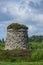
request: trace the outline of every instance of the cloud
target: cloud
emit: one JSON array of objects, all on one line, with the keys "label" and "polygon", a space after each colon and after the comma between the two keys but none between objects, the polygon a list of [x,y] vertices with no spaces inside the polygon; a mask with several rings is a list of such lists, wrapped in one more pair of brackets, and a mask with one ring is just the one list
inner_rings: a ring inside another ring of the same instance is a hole
[{"label": "cloud", "polygon": [[[8,14],[7,17],[5,19],[8,17],[8,20],[11,19],[11,18],[14,19],[15,18],[16,20],[18,20],[20,19],[24,21],[26,19],[28,18],[28,19],[32,19],[33,21],[36,21],[37,20],[38,21],[40,19],[40,16],[42,18],[43,15],[40,14],[40,13],[38,14],[39,10],[36,9],[37,8],[37,6],[39,6],[39,5],[37,5],[39,3],[41,4],[40,2],[40,0],[39,1],[38,0],[34,1],[34,0],[23,0],[21,2],[18,3],[17,2],[14,2],[13,1],[12,2],[9,0],[9,2],[7,1],[7,3],[4,3],[4,7],[3,6],[1,12],[4,13],[6,17],[6,12]],[[26,2],[30,2],[27,4]],[[32,9],[34,7],[34,9]],[[36,2],[38,2],[36,3]],[[7,5],[5,6],[5,5]],[[34,3],[35,2],[35,3]],[[33,6],[32,6],[33,5]],[[39,8],[39,7],[38,7]],[[2,18],[3,18],[3,17]]]},{"label": "cloud", "polygon": [[30,26],[32,25],[28,26],[29,27],[29,31],[34,31],[38,29],[34,26]]},{"label": "cloud", "polygon": [[[29,27],[29,33],[30,35],[33,35],[33,34],[42,34],[43,35],[42,31],[43,32],[43,0],[0,0],[0,23],[2,23],[2,24],[0,24],[1,27],[0,30],[1,30],[2,27],[2,30],[3,30],[3,28],[4,28],[4,30],[6,30],[5,27],[7,28],[6,26],[8,26],[10,23],[16,22],[16,23],[21,23],[21,24],[24,24],[27,25]],[[4,25],[4,27],[3,26]],[[7,25],[5,26],[5,25]],[[40,32],[40,33],[39,32]]]}]

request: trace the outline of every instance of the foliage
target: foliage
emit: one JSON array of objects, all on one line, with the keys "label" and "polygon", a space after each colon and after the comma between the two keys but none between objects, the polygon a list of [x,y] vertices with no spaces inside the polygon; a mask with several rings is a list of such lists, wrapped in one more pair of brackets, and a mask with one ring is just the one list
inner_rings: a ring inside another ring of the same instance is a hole
[{"label": "foliage", "polygon": [[0,61],[4,61],[17,62],[23,62],[36,61],[43,61],[43,42],[30,42],[28,43],[29,49],[27,50],[22,50],[18,49],[14,50],[3,50],[5,45],[5,43],[0,43]]},{"label": "foliage", "polygon": [[37,61],[43,61],[43,49],[39,49],[35,50],[9,50],[11,51],[7,50],[0,50],[0,61],[4,61],[17,62],[27,62],[32,61],[30,62]]},{"label": "foliage", "polygon": [[43,65],[43,62],[18,62],[20,63],[17,62],[13,63],[15,62],[11,63],[13,62],[0,62],[0,65]]},{"label": "foliage", "polygon": [[5,61],[18,62],[23,62],[30,61],[30,56],[32,52],[32,50],[0,50],[0,61]]},{"label": "foliage", "polygon": [[43,42],[30,42],[28,43],[29,49],[43,49]]},{"label": "foliage", "polygon": [[39,35],[41,36],[37,36],[33,35],[34,36],[29,37],[29,42],[42,42],[43,40],[43,36]]},{"label": "foliage", "polygon": [[0,50],[4,50],[5,44],[5,43],[0,42]]},{"label": "foliage", "polygon": [[2,43],[5,43],[4,38],[2,38]]},{"label": "foliage", "polygon": [[22,29],[20,28],[24,29],[28,29],[29,28],[24,25],[16,23],[14,23],[10,24],[7,28],[8,29]]},{"label": "foliage", "polygon": [[31,60],[34,61],[42,61],[43,59],[43,49],[37,49],[39,50],[34,50],[36,51],[32,53],[31,56]]},{"label": "foliage", "polygon": [[20,63],[17,62],[13,63],[15,62],[11,63],[13,62],[0,62],[0,65],[43,65],[43,62],[18,62]]}]

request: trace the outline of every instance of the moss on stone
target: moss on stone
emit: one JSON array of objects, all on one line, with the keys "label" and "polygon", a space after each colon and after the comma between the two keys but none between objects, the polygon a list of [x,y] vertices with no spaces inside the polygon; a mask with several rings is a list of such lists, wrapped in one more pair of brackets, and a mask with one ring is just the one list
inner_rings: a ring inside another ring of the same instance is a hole
[{"label": "moss on stone", "polygon": [[7,28],[8,29],[28,29],[28,27],[24,25],[16,23],[14,23],[10,24]]}]

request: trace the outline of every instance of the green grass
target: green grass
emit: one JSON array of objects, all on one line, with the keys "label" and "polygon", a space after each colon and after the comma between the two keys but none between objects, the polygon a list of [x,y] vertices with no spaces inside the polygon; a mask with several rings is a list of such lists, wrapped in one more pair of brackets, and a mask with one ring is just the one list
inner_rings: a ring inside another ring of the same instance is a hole
[{"label": "green grass", "polygon": [[[10,62],[8,61],[13,62],[30,62],[28,61],[34,62],[32,61],[36,62],[39,61],[37,62],[41,61],[39,62],[43,61],[43,42],[30,42],[29,45],[31,52],[32,50],[31,54],[29,50],[27,51],[26,49],[25,52],[23,50],[15,49],[17,50],[3,50],[5,46],[5,43],[0,43],[0,61],[4,61],[8,62],[6,61]],[[25,53],[25,56],[24,54]],[[27,65],[27,64],[26,63],[26,65]]]},{"label": "green grass", "polygon": [[30,48],[31,49],[43,49],[43,42],[30,42],[28,45]]},{"label": "green grass", "polygon": [[43,62],[12,62],[14,63],[10,62],[0,62],[0,65],[43,65]]},{"label": "green grass", "polygon": [[5,46],[5,43],[1,43],[0,41],[0,50],[3,50]]}]

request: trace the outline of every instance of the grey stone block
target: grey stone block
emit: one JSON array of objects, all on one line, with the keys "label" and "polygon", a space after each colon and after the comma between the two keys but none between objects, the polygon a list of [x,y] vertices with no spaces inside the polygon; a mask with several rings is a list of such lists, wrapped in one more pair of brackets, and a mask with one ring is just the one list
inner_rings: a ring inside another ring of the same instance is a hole
[{"label": "grey stone block", "polygon": [[6,42],[5,46],[5,50],[8,50],[6,49],[10,50],[17,49],[17,48],[22,49],[27,49],[28,45],[27,42],[28,44],[28,35],[27,30],[23,29],[14,30],[12,29],[8,29],[7,34]]}]

